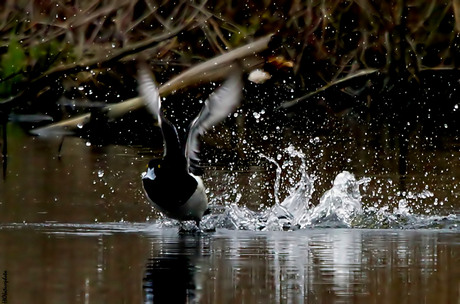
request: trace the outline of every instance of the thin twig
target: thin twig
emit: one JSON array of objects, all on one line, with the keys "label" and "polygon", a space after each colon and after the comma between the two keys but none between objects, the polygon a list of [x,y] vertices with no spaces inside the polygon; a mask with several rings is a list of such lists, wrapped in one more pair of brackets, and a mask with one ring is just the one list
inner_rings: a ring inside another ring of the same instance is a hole
[{"label": "thin twig", "polygon": [[357,72],[347,76],[334,81],[328,83],[322,87],[314,91],[293,100],[284,102],[280,107],[283,108],[288,108],[293,106],[300,102],[305,100],[315,95],[328,89],[329,88],[350,80],[354,78],[366,75],[369,75],[379,71],[376,69],[366,69],[364,70],[360,70]]}]

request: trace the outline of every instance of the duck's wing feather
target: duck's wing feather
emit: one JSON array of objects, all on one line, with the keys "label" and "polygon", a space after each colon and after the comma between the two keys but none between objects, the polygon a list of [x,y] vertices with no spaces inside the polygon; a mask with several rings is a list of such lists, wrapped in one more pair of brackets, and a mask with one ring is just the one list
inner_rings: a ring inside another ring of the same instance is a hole
[{"label": "duck's wing feather", "polygon": [[161,102],[158,88],[154,80],[153,76],[145,64],[139,64],[138,76],[139,92],[143,98],[144,104],[148,110],[154,117],[159,124],[161,124],[160,114]]},{"label": "duck's wing feather", "polygon": [[154,117],[154,118],[160,127],[163,135],[164,149],[164,157],[171,159],[175,162],[184,162],[183,166],[185,167],[185,159],[177,131],[174,125],[166,119],[161,110],[161,102],[158,88],[153,77],[146,65],[139,65],[138,77],[139,91],[143,99],[146,108]]},{"label": "duck's wing feather", "polygon": [[199,171],[199,136],[202,135],[212,127],[216,125],[222,121],[237,108],[240,103],[242,92],[242,84],[241,71],[235,69],[223,84],[223,85],[210,95],[208,99],[206,100],[202,109],[198,115],[192,122],[190,126],[186,144],[186,151],[185,151],[189,166],[189,171]]}]

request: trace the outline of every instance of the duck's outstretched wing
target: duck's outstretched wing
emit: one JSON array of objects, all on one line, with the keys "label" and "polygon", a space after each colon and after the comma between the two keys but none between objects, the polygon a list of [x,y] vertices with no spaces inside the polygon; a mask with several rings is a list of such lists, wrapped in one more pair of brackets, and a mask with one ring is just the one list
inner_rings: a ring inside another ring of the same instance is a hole
[{"label": "duck's outstretched wing", "polygon": [[223,84],[223,85],[210,95],[199,114],[191,123],[186,144],[186,156],[188,160],[189,170],[193,173],[195,171],[199,171],[199,144],[198,137],[203,134],[208,130],[222,121],[237,108],[240,103],[242,92],[242,78],[241,71],[235,69]]},{"label": "duck's outstretched wing", "polygon": [[164,149],[164,156],[167,158],[171,158],[177,162],[182,161],[185,163],[185,158],[182,152],[182,148],[176,128],[166,119],[161,110],[161,102],[158,88],[155,83],[154,79],[146,65],[139,65],[138,77],[139,91],[142,97],[147,110],[151,113],[161,129],[163,135]]},{"label": "duck's outstretched wing", "polygon": [[154,117],[159,124],[161,124],[160,114],[161,102],[158,88],[150,71],[145,64],[139,64],[138,69],[138,77],[139,91],[143,99],[145,105],[148,110]]}]

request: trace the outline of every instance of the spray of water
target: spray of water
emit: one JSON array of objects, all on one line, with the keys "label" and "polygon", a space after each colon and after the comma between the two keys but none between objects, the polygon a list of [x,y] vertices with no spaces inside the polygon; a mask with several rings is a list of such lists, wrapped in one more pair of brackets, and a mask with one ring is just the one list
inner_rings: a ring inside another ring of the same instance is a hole
[{"label": "spray of water", "polygon": [[[304,229],[319,227],[324,228],[407,228],[443,228],[458,229],[460,220],[457,215],[439,216],[424,216],[415,214],[409,205],[407,200],[420,199],[434,195],[427,190],[417,194],[411,192],[399,200],[397,208],[391,208],[387,205],[379,208],[371,206],[367,207],[360,192],[372,179],[365,177],[357,180],[353,174],[347,171],[343,171],[336,176],[331,188],[321,195],[319,202],[315,205],[312,201],[312,196],[315,190],[314,184],[316,180],[315,176],[308,174],[305,154],[291,146],[284,151],[288,156],[286,160],[279,164],[281,157],[275,159],[263,154],[259,155],[261,159],[265,160],[274,165],[276,169],[273,190],[274,205],[255,211],[239,203],[245,192],[236,185],[232,191],[223,191],[219,194],[210,193],[210,199],[213,212],[202,219],[201,228],[210,231],[221,229],[264,231],[291,230]],[[285,198],[281,200],[282,184],[282,173],[287,176],[289,188]],[[230,186],[235,180],[230,171],[225,184]],[[162,218],[161,225],[167,226],[178,224]]]}]

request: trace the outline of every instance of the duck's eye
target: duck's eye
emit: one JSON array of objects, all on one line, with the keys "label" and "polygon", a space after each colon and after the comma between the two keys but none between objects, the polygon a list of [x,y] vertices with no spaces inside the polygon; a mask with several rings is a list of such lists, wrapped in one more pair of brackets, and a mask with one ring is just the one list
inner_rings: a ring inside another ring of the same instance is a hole
[{"label": "duck's eye", "polygon": [[161,167],[159,163],[157,166],[157,168],[160,168]]}]

